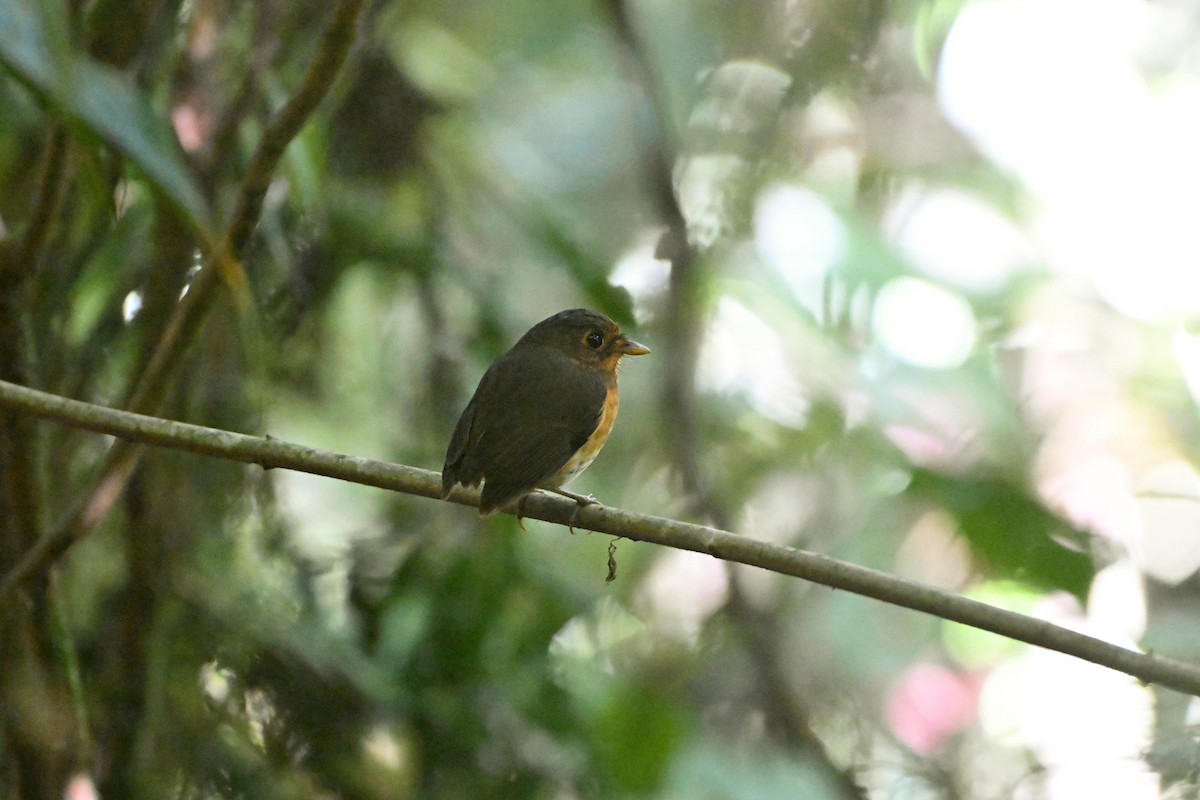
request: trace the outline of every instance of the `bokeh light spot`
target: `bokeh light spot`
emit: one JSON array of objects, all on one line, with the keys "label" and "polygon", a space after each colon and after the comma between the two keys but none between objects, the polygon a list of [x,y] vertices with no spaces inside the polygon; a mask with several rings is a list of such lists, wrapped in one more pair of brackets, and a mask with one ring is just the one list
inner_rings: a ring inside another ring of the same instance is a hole
[{"label": "bokeh light spot", "polygon": [[950,369],[960,366],[970,354],[976,338],[976,323],[971,308],[961,296],[922,280],[902,276],[887,283],[877,296],[873,316],[873,327],[882,344],[897,358],[911,365],[931,369]]},{"label": "bokeh light spot", "polygon": [[885,225],[909,260],[926,275],[968,291],[987,292],[999,290],[1009,280],[1013,273],[1030,265],[1033,259],[1031,246],[1012,221],[1002,216],[995,208],[969,193],[958,189],[939,189],[934,191],[914,190],[901,197],[885,219]]},{"label": "bokeh light spot", "polygon": [[843,256],[846,248],[847,236],[841,220],[820,196],[805,188],[781,184],[768,188],[759,198],[754,215],[754,235],[756,248],[763,260],[778,271],[800,294],[807,291],[809,282],[821,279]]}]

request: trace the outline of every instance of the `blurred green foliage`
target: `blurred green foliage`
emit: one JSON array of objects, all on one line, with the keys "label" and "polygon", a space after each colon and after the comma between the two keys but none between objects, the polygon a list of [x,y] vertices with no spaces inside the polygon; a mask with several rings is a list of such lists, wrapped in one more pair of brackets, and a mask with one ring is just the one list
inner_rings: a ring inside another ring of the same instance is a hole
[{"label": "blurred green foliage", "polygon": [[[964,2],[509,2],[415,0],[369,4],[347,66],[286,153],[270,187],[243,265],[255,303],[242,309],[220,294],[157,411],[166,416],[436,469],[454,421],[483,370],[529,326],[559,309],[587,304],[606,312],[655,350],[622,370],[622,415],[610,444],[577,486],[623,508],[708,521],[957,589],[1000,578],[1010,597],[1056,597],[1078,611],[1110,554],[1038,489],[1041,433],[1014,377],[1007,340],[1049,278],[1033,264],[989,290],[964,294],[981,331],[965,364],[943,371],[906,367],[876,341],[870,315],[882,286],[915,270],[884,233],[883,209],[910,184],[960,187],[1009,215],[1021,190],[962,141],[932,104],[938,49]],[[994,787],[972,793],[971,736],[958,729],[930,753],[903,742],[887,712],[890,693],[915,663],[944,663],[972,681],[974,647],[925,618],[840,593],[619,542],[617,581],[606,584],[609,540],[433,503],[315,478],[150,451],[112,511],[53,568],[0,610],[0,798],[61,797],[67,781],[84,775],[104,797],[252,798],[712,798],[1002,796]],[[164,335],[168,318],[229,223],[243,173],[266,127],[302,80],[325,28],[330,3],[214,0],[75,3],[0,1],[0,378],[106,404],[121,404]],[[86,489],[107,444],[99,437],[0,415],[0,569],[6,572]],[[754,242],[764,195],[776,186],[806,187],[846,240],[821,273],[776,270]],[[1157,731],[1166,778],[1195,787],[1183,710]],[[687,224],[686,261],[671,249],[654,165],[665,159]],[[911,99],[916,135],[884,122],[843,136],[893,95]],[[1194,411],[1175,375],[1141,390],[1169,396],[1169,427],[1195,433]],[[1189,644],[1159,622],[1151,631],[1186,657]],[[1032,745],[1011,757],[1017,771],[1035,770]],[[829,154],[857,147],[852,169]],[[634,22],[631,40],[613,22],[624,13]]]}]

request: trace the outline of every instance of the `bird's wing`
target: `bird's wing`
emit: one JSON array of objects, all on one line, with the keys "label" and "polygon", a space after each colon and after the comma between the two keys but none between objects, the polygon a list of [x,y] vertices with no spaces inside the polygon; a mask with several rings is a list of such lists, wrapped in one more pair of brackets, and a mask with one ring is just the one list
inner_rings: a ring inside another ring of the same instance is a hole
[{"label": "bird's wing", "polygon": [[476,404],[462,460],[466,473],[484,478],[481,509],[485,514],[531,490],[556,473],[589,438],[598,424],[607,390],[602,374],[583,368],[560,353],[550,350],[528,348],[501,358],[485,377],[476,396],[486,393],[490,401]]},{"label": "bird's wing", "polygon": [[469,474],[464,468],[464,458],[466,454],[475,415],[476,401],[488,377],[486,373],[484,377],[471,400],[459,418],[449,443],[442,472],[442,499],[448,497],[455,484],[460,483],[470,486],[478,483],[481,476],[477,474]]}]

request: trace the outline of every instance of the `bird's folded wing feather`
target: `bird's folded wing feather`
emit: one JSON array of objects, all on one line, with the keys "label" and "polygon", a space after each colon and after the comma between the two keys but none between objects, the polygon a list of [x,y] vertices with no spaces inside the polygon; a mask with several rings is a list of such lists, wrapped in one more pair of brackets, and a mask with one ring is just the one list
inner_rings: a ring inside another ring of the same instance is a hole
[{"label": "bird's folded wing feather", "polygon": [[[497,400],[476,407],[470,426],[463,465],[471,475],[478,474],[485,480],[481,509],[488,512],[531,490],[556,473],[587,440],[596,428],[601,414],[607,390],[602,376],[584,368],[555,352],[525,353],[518,358],[497,362],[487,377],[486,395]],[[486,391],[482,381],[480,391]]]}]

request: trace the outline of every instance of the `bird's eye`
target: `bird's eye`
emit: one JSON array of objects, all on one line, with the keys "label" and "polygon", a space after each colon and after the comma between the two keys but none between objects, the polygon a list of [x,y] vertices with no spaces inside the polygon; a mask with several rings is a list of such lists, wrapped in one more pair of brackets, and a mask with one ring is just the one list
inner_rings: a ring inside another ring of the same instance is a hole
[{"label": "bird's eye", "polygon": [[585,338],[585,342],[591,349],[599,349],[603,343],[603,335],[598,331],[590,331]]}]

